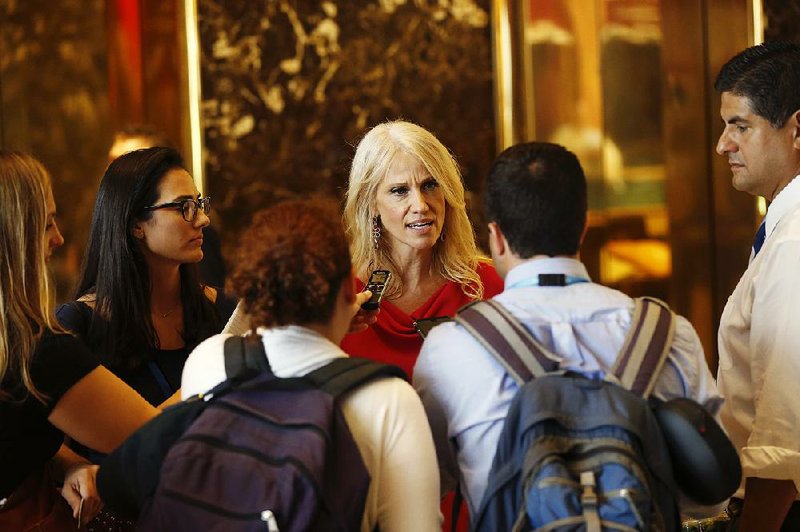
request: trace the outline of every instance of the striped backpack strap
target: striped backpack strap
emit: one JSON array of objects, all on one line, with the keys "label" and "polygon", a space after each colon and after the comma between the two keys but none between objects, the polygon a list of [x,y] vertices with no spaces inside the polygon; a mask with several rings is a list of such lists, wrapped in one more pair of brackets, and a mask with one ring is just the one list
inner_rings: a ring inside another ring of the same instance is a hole
[{"label": "striped backpack strap", "polygon": [[559,369],[558,357],[537,341],[527,329],[499,303],[493,300],[473,302],[460,308],[454,319],[476,338],[498,361],[515,380],[520,384]]},{"label": "striped backpack strap", "polygon": [[651,393],[656,380],[668,356],[674,335],[675,323],[675,315],[664,302],[654,298],[643,297],[635,299],[635,306],[630,329],[620,352],[611,371],[623,387],[647,399]]}]

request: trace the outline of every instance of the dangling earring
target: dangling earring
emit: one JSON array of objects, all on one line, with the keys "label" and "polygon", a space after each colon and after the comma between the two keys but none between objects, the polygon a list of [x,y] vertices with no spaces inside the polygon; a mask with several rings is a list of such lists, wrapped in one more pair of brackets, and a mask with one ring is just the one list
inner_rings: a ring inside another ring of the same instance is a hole
[{"label": "dangling earring", "polygon": [[377,250],[379,246],[379,240],[381,236],[381,232],[380,217],[375,215],[372,219],[372,236],[374,245],[374,249]]},{"label": "dangling earring", "polygon": [[440,235],[440,240],[441,242],[445,242],[445,231],[443,228],[442,231]]}]

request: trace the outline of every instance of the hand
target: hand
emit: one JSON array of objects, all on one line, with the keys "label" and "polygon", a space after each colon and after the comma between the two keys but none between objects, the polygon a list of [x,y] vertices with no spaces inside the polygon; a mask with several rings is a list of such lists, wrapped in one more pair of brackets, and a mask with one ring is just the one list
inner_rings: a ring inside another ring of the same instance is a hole
[{"label": "hand", "polygon": [[79,527],[83,526],[93,519],[102,509],[103,503],[98,494],[95,481],[99,466],[86,463],[71,466],[65,473],[64,482],[61,493],[64,498],[73,510],[73,517],[79,520]]},{"label": "hand", "polygon": [[369,300],[372,295],[370,291],[366,290],[356,294],[355,301],[352,308],[353,316],[348,333],[360,332],[367,329],[369,325],[374,324],[377,320],[377,315],[380,311],[380,309],[370,311],[362,309],[361,305]]}]

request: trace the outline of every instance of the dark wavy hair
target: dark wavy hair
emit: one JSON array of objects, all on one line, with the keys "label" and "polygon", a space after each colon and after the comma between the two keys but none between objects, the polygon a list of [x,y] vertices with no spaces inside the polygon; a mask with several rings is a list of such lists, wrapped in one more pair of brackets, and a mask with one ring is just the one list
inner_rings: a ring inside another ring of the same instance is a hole
[{"label": "dark wavy hair", "polygon": [[800,108],[800,45],[789,42],[770,41],[746,49],[732,58],[722,67],[714,84],[715,89],[720,92],[730,92],[735,95],[748,98],[753,112],[769,121],[774,128],[781,128],[793,113]]},{"label": "dark wavy hair", "polygon": [[587,185],[585,175],[577,157],[563,146],[544,142],[529,142],[515,145],[502,152],[493,163],[486,183],[485,204],[489,220],[496,222],[505,235],[512,250],[523,259],[538,255],[558,256],[575,254],[579,249],[587,214]]},{"label": "dark wavy hair", "polygon": [[[129,370],[148,362],[148,349],[159,349],[159,341],[152,322],[150,304],[151,282],[145,257],[131,231],[137,221],[150,219],[153,214],[142,210],[157,201],[162,178],[171,170],[184,167],[182,158],[175,149],[164,147],[155,147],[130,152],[114,160],[108,167],[101,182],[95,203],[89,239],[75,298],[95,294],[95,309],[86,341],[108,367]],[[219,330],[221,320],[213,305],[204,294],[204,287],[199,283],[196,264],[183,264],[179,266],[184,318],[183,338],[187,346],[196,344]]]},{"label": "dark wavy hair", "polygon": [[328,322],[332,317],[336,298],[342,283],[350,273],[352,268],[348,242],[341,224],[341,214],[335,203],[321,200],[287,201],[258,213],[242,238],[229,282],[230,290],[240,298],[254,326],[302,325]]}]

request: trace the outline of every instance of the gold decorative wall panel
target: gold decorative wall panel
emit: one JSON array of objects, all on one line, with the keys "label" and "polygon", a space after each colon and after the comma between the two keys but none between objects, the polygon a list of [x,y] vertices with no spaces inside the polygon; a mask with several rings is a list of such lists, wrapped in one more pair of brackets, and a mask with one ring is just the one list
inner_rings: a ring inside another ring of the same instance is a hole
[{"label": "gold decorative wall panel", "polygon": [[201,52],[202,110],[206,163],[206,192],[213,197],[221,232],[228,241],[246,224],[254,212],[283,198],[318,194],[341,197],[355,146],[365,129],[387,119],[405,117],[431,130],[450,148],[462,166],[468,188],[476,192],[495,154],[489,0],[428,2],[396,0],[286,1],[253,2],[248,0],[199,0],[197,5]]},{"label": "gold decorative wall panel", "polygon": [[61,298],[66,295],[74,282],[89,225],[95,190],[106,161],[110,133],[106,43],[105,0],[60,0],[56,3],[49,0],[0,1],[0,143],[3,147],[30,152],[44,163],[53,176],[53,186],[59,214],[59,223],[67,243],[53,258],[52,262]]}]

